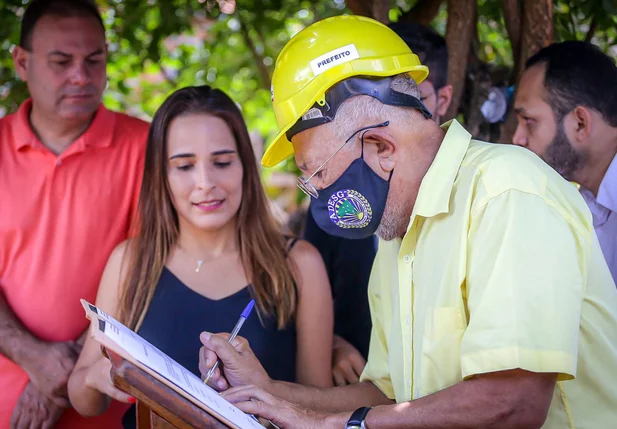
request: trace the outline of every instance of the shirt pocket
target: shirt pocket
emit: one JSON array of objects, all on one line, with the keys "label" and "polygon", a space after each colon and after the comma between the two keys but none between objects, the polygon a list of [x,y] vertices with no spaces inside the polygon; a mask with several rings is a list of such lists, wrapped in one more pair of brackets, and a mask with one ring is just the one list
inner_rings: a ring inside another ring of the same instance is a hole
[{"label": "shirt pocket", "polygon": [[461,310],[457,307],[434,307],[426,313],[425,330],[425,337],[433,339],[438,339],[448,335],[465,329],[466,319]]},{"label": "shirt pocket", "polygon": [[466,319],[459,307],[434,307],[427,311],[422,342],[422,351],[421,355],[419,393],[420,397],[431,394],[460,382],[462,378],[460,359],[460,351],[461,343],[466,324]]}]

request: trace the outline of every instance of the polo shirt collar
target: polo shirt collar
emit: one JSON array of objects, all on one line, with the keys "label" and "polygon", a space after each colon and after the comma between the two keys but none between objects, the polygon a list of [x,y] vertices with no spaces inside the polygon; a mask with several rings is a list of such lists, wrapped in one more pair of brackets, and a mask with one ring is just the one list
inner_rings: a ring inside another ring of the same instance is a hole
[{"label": "polo shirt collar", "polygon": [[449,211],[450,199],[456,177],[471,140],[471,135],[458,121],[454,119],[445,123],[441,127],[446,133],[436,156],[423,179],[414,206],[415,215],[429,218]]},{"label": "polo shirt collar", "polygon": [[14,141],[16,150],[20,150],[25,147],[34,146],[38,140],[29,123],[29,115],[32,105],[32,101],[30,98],[23,102],[16,113],[14,122],[13,123],[13,141]]},{"label": "polo shirt collar", "polygon": [[[84,150],[90,147],[107,147],[112,145],[116,116],[101,103],[95,114],[93,121],[88,128],[71,146],[78,150]],[[28,98],[20,107],[16,113],[13,129],[14,140],[16,150],[20,150],[26,147],[42,147],[42,144],[30,126],[29,117],[32,106],[32,99]]]}]

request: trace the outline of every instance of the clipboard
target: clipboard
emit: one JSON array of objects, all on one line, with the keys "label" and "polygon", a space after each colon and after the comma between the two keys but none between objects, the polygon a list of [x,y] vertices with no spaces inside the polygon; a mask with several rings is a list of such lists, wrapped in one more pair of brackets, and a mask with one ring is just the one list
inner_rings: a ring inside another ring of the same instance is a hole
[{"label": "clipboard", "polygon": [[[82,299],[81,303],[90,322],[90,337],[104,347],[110,360],[119,386],[123,390],[130,389],[130,383],[122,383],[126,381],[139,382],[139,390],[147,390],[149,383],[162,389],[164,387],[211,416],[225,427],[236,429],[261,429],[265,428],[254,417],[246,414],[223,398],[213,389],[203,383],[201,379],[172,359],[153,345],[97,307]],[[159,403],[152,401],[144,401],[152,408]],[[140,408],[138,405],[137,410],[139,415]],[[174,415],[169,413],[168,418]]]},{"label": "clipboard", "polygon": [[136,408],[136,429],[228,429],[228,426],[192,403],[147,373],[118,355],[102,346],[103,353],[112,363],[111,375],[115,386],[137,399]]}]

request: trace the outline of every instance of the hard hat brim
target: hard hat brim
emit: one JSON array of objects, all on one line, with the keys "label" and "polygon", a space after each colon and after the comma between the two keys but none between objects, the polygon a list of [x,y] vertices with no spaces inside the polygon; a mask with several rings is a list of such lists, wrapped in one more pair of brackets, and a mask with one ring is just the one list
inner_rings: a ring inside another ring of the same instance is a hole
[{"label": "hard hat brim", "polygon": [[[262,158],[261,162],[264,167],[269,168],[274,167],[287,159],[293,155],[294,151],[292,143],[287,138],[286,133],[295,123],[291,122],[281,129],[277,135],[267,147]],[[418,84],[425,80],[428,75],[428,67],[421,65],[415,65],[402,68],[394,72],[392,70],[384,71],[383,77],[406,73],[410,74],[414,81]],[[318,92],[314,98],[304,107],[303,112],[306,112],[315,102],[320,95]],[[379,77],[381,73],[374,72],[370,75]],[[340,79],[341,81],[352,76],[346,76]]]}]

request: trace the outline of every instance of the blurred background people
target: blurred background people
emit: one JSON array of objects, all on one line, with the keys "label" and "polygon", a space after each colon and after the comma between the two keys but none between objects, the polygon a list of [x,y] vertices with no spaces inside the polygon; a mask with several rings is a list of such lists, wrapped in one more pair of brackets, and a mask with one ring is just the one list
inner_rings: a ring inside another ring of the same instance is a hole
[{"label": "blurred background people", "polygon": [[553,44],[542,49],[528,60],[516,94],[515,109],[519,122],[513,140],[514,144],[528,148],[537,154],[565,178],[580,185],[580,190],[593,216],[593,224],[604,255],[614,280],[617,281],[617,157],[617,97],[612,95],[617,89],[617,68],[614,60],[602,52],[593,44],[580,41],[567,41]]}]

